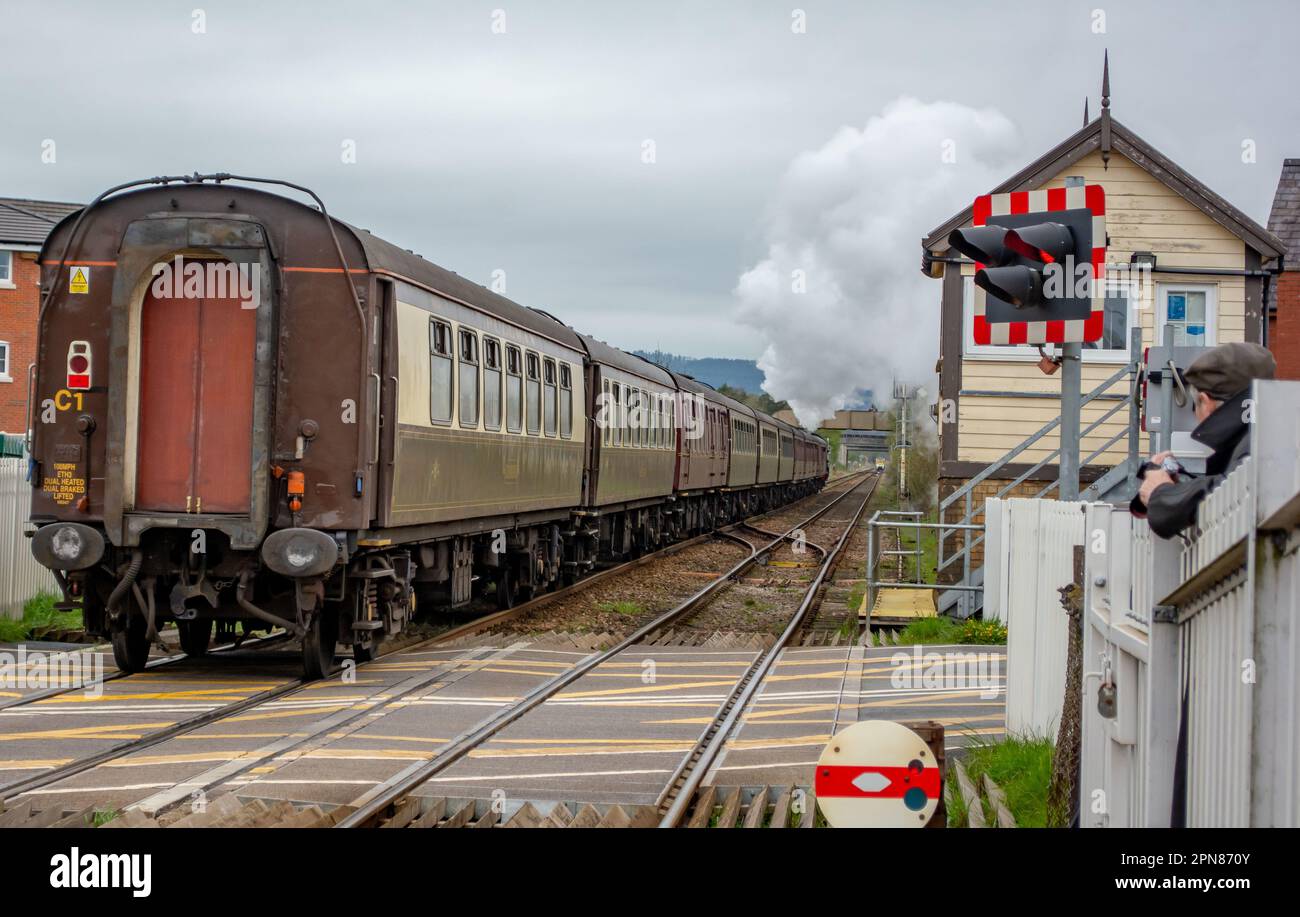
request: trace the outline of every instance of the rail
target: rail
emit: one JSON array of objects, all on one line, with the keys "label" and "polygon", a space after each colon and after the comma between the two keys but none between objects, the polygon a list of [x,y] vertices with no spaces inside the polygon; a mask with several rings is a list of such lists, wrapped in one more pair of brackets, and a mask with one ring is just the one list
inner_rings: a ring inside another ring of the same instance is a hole
[{"label": "rail", "polygon": [[811,516],[777,536],[761,548],[755,548],[743,539],[725,530],[718,533],[741,543],[751,551],[749,555],[674,608],[658,616],[606,650],[589,655],[572,667],[541,683],[515,703],[490,716],[453,739],[431,758],[410,765],[374,787],[355,801],[353,811],[336,824],[341,828],[373,827],[381,823],[387,813],[424,783],[462,759],[510,724],[516,721],[595,668],[693,611],[767,553],[784,542],[797,540],[805,526],[829,511],[857,490],[861,483],[856,483]]},{"label": "rail", "polygon": [[[808,587],[799,607],[776,642],[751,665],[736,682],[693,748],[675,770],[657,804],[662,816],[659,828],[677,827],[682,823],[703,779],[749,704],[751,698],[780,655],[803,626],[820,588],[855,529],[878,483],[873,483],[834,546],[824,554],[818,572]],[[828,512],[830,507],[818,512],[818,516]]]}]

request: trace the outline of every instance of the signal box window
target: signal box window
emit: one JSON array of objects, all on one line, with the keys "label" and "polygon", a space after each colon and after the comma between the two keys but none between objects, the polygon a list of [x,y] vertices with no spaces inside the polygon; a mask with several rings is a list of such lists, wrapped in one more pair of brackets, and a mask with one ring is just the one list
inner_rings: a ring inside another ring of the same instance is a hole
[{"label": "signal box window", "polygon": [[492,431],[500,430],[501,422],[502,372],[501,359],[501,346],[499,341],[489,338],[484,338],[484,404],[483,408],[485,428]]},{"label": "signal box window", "polygon": [[430,320],[430,372],[431,420],[435,423],[445,424],[451,421],[453,405],[452,359],[451,352],[451,328],[449,324],[438,320]]},{"label": "signal box window", "polygon": [[506,420],[508,433],[521,433],[523,426],[522,412],[523,404],[522,356],[520,349],[514,346],[507,346],[507,415]]},{"label": "signal box window", "polygon": [[459,333],[459,383],[460,393],[459,420],[462,427],[478,427],[479,374],[478,357],[478,337],[474,332],[462,329]]},{"label": "signal box window", "polygon": [[526,366],[527,418],[527,432],[531,435],[536,435],[540,432],[541,420],[541,385],[539,359],[537,354],[528,351],[525,356]]},{"label": "signal box window", "polygon": [[560,435],[565,438],[570,438],[572,434],[572,391],[571,368],[569,364],[561,364],[559,369],[560,389]]},{"label": "signal box window", "polygon": [[543,365],[544,401],[544,431],[547,436],[555,436],[557,431],[557,368],[554,360],[546,358]]},{"label": "signal box window", "polygon": [[1164,344],[1166,326],[1172,327],[1174,346],[1212,346],[1216,344],[1216,319],[1215,294],[1218,288],[1212,285],[1160,284],[1158,288],[1158,304],[1155,332],[1155,342],[1160,345]]}]

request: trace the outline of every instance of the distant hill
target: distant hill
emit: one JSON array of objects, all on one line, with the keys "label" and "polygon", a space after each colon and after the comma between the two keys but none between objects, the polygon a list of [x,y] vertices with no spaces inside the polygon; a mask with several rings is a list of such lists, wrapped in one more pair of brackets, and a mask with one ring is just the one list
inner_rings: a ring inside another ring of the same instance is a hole
[{"label": "distant hill", "polygon": [[715,388],[725,385],[752,393],[761,393],[765,376],[754,361],[734,358],[696,358],[657,351],[635,351],[636,354],[671,370],[689,375]]}]

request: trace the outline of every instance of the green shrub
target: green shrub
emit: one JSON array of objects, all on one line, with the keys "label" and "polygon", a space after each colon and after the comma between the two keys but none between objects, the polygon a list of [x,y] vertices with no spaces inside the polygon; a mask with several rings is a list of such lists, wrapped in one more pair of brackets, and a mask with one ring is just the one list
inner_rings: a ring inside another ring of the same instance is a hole
[{"label": "green shrub", "polygon": [[1003,622],[994,620],[967,619],[963,624],[957,642],[964,644],[1005,644],[1007,640],[1007,628]]}]

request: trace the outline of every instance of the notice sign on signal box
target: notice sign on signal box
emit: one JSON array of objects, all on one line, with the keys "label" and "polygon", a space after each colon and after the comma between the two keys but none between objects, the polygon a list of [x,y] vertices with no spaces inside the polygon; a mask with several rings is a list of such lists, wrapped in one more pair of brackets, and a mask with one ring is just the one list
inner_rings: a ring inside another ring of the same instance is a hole
[{"label": "notice sign on signal box", "polygon": [[834,827],[925,827],[937,809],[942,793],[942,773],[926,741],[914,731],[897,722],[869,720],[856,723],[837,733],[822,752],[816,768],[814,786],[816,801],[828,823]]},{"label": "notice sign on signal box", "polygon": [[1099,185],[1079,185],[1069,187],[982,195],[973,202],[972,228],[955,230],[948,238],[956,249],[976,262],[973,308],[973,339],[979,345],[1004,345],[1087,342],[1100,341],[1104,330],[1104,275],[1107,244],[1104,189]]}]

